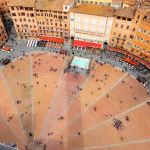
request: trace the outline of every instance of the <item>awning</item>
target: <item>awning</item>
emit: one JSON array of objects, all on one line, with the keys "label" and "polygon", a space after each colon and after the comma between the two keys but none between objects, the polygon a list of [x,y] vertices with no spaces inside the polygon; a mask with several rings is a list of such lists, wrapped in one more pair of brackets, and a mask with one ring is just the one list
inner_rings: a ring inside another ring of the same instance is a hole
[{"label": "awning", "polygon": [[140,64],[138,62],[128,57],[124,57],[124,59],[123,60],[128,63],[134,66],[138,66]]},{"label": "awning", "polygon": [[143,55],[148,58],[150,58],[150,54],[146,52],[142,52],[142,56]]},{"label": "awning", "polygon": [[73,46],[82,47],[87,48],[88,47],[101,48],[102,46],[102,44],[100,43],[96,43],[84,41],[74,40]]},{"label": "awning", "polygon": [[108,46],[107,49],[112,51],[124,54],[133,58],[143,64],[149,68],[150,68],[150,63],[133,54],[122,49],[121,49],[114,47]]},{"label": "awning", "polygon": [[64,43],[64,39],[60,38],[50,37],[42,36],[37,37],[41,40],[52,42],[59,43]]}]

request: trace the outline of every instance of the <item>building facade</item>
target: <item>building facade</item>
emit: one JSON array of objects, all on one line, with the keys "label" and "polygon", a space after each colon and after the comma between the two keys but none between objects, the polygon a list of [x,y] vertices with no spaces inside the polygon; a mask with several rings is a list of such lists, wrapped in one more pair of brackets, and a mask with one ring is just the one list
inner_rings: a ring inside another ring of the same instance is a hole
[{"label": "building facade", "polygon": [[79,39],[88,41],[92,41],[101,43],[105,42],[109,42],[109,39],[113,22],[114,16],[113,18],[114,10],[112,7],[101,6],[99,5],[83,4],[78,6],[70,9],[70,37],[74,39]]},{"label": "building facade", "polygon": [[117,47],[122,48],[129,51],[131,50],[132,42],[132,38],[133,40],[136,29],[133,23],[134,18],[136,10],[136,7],[133,7],[129,8],[121,8],[117,10],[116,9],[115,17],[112,28],[110,39],[110,45],[113,46]]},{"label": "building facade", "polygon": [[112,2],[111,6],[117,8],[118,8],[122,7],[123,1],[124,0],[112,0]]},{"label": "building facade", "polygon": [[77,0],[77,3],[84,4],[82,3],[94,4],[105,5],[110,6],[112,4],[112,0]]},{"label": "building facade", "polygon": [[6,31],[1,18],[0,19],[0,47],[3,45],[8,38]]},{"label": "building facade", "polygon": [[91,4],[95,4],[107,6],[111,6],[116,8],[121,7],[123,0],[77,0],[75,1],[79,4],[85,4],[86,3]]},{"label": "building facade", "polygon": [[70,37],[70,33],[69,12],[70,8],[74,5],[74,1],[70,0],[65,0],[67,1],[61,0],[56,0],[51,2],[47,0],[42,1],[40,0],[36,2],[36,19],[39,31],[39,35],[44,35],[48,36],[57,37],[69,38]]},{"label": "building facade", "polygon": [[41,35],[48,36],[57,37],[61,37],[65,38],[69,37],[69,14],[70,6],[71,8],[74,4],[73,0],[65,0],[67,1],[61,0],[50,1],[48,0],[36,0],[38,1],[32,0],[34,1],[28,0],[21,1],[17,0],[14,0],[10,1],[9,6],[11,14],[15,27],[17,34],[19,38],[25,38],[36,37]]},{"label": "building facade", "polygon": [[22,39],[23,38],[27,38],[36,36],[38,33],[38,28],[36,18],[36,14],[34,6],[35,6],[35,0],[27,0],[23,1],[15,0],[11,0],[13,1],[9,1],[9,7],[13,21],[16,31],[18,37]]},{"label": "building facade", "polygon": [[8,5],[8,0],[0,0],[0,10],[1,16],[7,19],[8,18],[10,18],[10,13]]},{"label": "building facade", "polygon": [[131,52],[136,55],[150,62],[150,9],[142,8],[141,8],[137,10],[137,15],[139,16],[138,29],[135,34],[132,44],[132,50]]}]

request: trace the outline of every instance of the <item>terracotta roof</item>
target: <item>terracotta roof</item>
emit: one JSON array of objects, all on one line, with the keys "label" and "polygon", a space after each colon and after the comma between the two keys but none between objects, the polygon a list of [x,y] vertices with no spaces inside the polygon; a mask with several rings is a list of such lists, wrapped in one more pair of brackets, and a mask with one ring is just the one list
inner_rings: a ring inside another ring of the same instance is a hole
[{"label": "terracotta roof", "polygon": [[150,0],[146,0],[141,4],[144,6],[150,6]]},{"label": "terracotta roof", "polygon": [[110,17],[114,15],[114,11],[115,9],[111,7],[98,5],[94,4],[83,4],[79,5],[70,9],[70,12],[80,13],[83,14],[87,14],[101,16],[105,16]]},{"label": "terracotta roof", "polygon": [[37,0],[9,0],[8,5],[9,6],[17,6],[30,7],[34,7],[35,5],[35,1]]},{"label": "terracotta roof", "polygon": [[36,5],[36,9],[41,10],[49,10],[58,11],[62,11],[63,9],[63,5],[70,4],[72,2],[73,4],[74,0],[37,0]]},{"label": "terracotta roof", "polygon": [[116,10],[115,15],[118,16],[123,17],[132,18],[130,19],[134,18],[136,12],[136,8],[134,5],[134,7],[120,8]]},{"label": "terracotta roof", "polygon": [[136,2],[136,0],[123,0],[123,4],[124,3],[131,5],[134,5]]},{"label": "terracotta roof", "polygon": [[124,0],[112,0],[112,4],[117,5],[121,5],[123,1]]}]

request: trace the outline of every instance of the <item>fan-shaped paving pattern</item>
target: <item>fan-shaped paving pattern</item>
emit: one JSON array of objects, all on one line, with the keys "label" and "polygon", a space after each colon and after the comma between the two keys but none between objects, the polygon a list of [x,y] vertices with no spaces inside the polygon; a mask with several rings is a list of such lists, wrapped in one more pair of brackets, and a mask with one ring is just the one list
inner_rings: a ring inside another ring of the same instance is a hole
[{"label": "fan-shaped paving pattern", "polygon": [[[36,150],[41,150],[45,148],[49,150],[123,150],[127,149],[132,150],[134,149],[139,150],[150,150],[150,106],[146,103],[150,98],[145,88],[136,80],[127,73],[106,64],[105,65],[101,65],[93,61],[91,64],[91,69],[90,74],[86,76],[78,73],[68,72],[64,73],[64,69],[69,61],[69,56],[65,56],[57,54],[39,53],[40,52],[27,55],[14,61],[1,69],[0,74],[0,111],[0,142],[5,143],[15,142],[22,150],[25,150],[27,146],[31,149]],[[113,124],[113,118],[121,121],[123,125],[121,129],[116,129]]]}]

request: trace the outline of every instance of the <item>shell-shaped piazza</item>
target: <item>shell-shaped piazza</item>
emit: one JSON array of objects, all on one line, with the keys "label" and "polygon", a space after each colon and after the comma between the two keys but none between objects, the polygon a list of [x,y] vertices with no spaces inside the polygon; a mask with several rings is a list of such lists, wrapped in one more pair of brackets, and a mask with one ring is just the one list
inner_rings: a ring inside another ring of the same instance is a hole
[{"label": "shell-shaped piazza", "polygon": [[22,150],[150,150],[150,97],[143,85],[127,73],[120,70],[107,64],[101,65],[93,61],[91,63],[91,68],[93,68],[87,76],[73,72],[64,72],[64,68],[65,68],[70,57],[58,54],[44,53],[39,52],[26,55],[16,60],[1,68],[0,73],[0,143],[15,143]]}]

